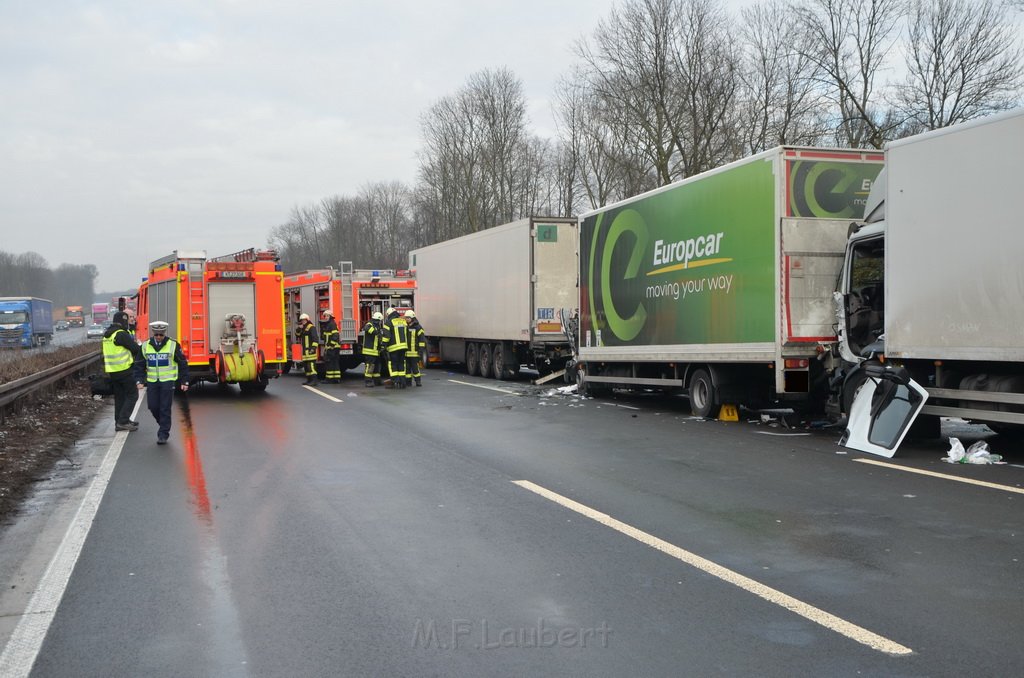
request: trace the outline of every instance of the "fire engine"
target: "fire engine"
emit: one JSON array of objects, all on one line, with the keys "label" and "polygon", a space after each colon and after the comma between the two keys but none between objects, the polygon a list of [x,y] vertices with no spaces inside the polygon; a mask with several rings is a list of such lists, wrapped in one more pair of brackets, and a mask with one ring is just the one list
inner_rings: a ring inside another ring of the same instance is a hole
[{"label": "fire engine", "polygon": [[276,251],[249,249],[229,255],[207,259],[205,251],[177,251],[151,263],[148,274],[138,291],[137,339],[141,342],[148,338],[148,323],[153,320],[163,320],[169,323],[168,335],[179,342],[188,361],[191,382],[208,381],[222,383],[236,383],[245,391],[264,391],[270,378],[277,377],[286,360],[285,323],[283,308],[283,276]]},{"label": "fire engine", "polygon": [[[306,312],[318,325],[318,330],[322,336],[324,310],[330,310],[338,326],[341,349],[341,370],[353,369],[362,362],[361,347],[362,329],[374,313],[392,307],[401,312],[412,309],[417,284],[413,272],[408,270],[376,269],[354,269],[351,262],[340,262],[338,269],[332,267],[286,274],[284,283],[287,334],[291,350],[291,360],[301,362],[301,347],[295,334],[299,315]],[[317,370],[323,377],[324,365],[318,358]],[[284,370],[290,369],[291,363]]]}]

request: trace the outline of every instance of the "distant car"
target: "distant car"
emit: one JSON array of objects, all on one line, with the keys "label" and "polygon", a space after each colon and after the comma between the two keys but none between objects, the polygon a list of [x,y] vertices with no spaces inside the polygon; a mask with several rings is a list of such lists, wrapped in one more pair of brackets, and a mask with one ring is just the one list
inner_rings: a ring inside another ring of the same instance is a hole
[{"label": "distant car", "polygon": [[65,320],[58,320],[54,326],[55,330],[60,331],[64,331],[69,330],[70,326],[69,322]]},{"label": "distant car", "polygon": [[103,326],[98,324],[92,324],[88,329],[86,333],[87,338],[99,337],[103,336],[105,331]]}]

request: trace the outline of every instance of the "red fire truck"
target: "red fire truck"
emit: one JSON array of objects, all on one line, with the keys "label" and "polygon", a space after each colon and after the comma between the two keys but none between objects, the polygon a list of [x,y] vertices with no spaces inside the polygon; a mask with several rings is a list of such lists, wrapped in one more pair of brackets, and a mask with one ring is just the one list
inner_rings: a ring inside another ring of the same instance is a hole
[{"label": "red fire truck", "polygon": [[[393,307],[402,312],[413,308],[416,286],[415,274],[409,270],[354,269],[351,262],[340,262],[338,269],[331,268],[310,270],[287,274],[284,281],[287,334],[292,353],[291,358],[293,362],[301,362],[301,348],[295,336],[295,329],[300,313],[307,313],[317,324],[322,335],[322,312],[329,309],[332,313],[338,326],[341,346],[341,370],[353,369],[362,362],[361,350],[362,328],[371,318],[372,313]],[[324,368],[322,361],[318,361],[317,368],[322,377]]]},{"label": "red fire truck", "polygon": [[148,276],[140,286],[138,296],[137,337],[140,342],[148,339],[148,322],[160,319],[169,323],[168,335],[178,340],[188,360],[191,380],[238,384],[244,391],[264,391],[270,378],[277,377],[286,361],[286,342],[283,306],[283,274],[275,251],[250,249],[208,260],[205,251],[177,251],[150,264]]}]

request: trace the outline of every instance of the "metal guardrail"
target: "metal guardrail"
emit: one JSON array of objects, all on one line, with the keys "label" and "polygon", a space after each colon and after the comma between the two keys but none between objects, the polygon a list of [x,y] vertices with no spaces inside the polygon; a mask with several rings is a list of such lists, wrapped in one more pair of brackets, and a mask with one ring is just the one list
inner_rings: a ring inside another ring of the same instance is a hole
[{"label": "metal guardrail", "polygon": [[0,385],[0,407],[5,407],[9,404],[32,393],[37,390],[69,376],[100,360],[102,354],[101,350],[97,350],[40,372]]}]

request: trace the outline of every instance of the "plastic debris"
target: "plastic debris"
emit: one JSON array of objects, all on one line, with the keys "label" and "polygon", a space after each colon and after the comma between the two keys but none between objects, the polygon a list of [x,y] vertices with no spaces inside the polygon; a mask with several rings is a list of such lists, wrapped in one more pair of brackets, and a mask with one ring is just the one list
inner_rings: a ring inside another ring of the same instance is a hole
[{"label": "plastic debris", "polygon": [[991,453],[986,441],[977,441],[965,450],[959,438],[950,437],[950,449],[947,457],[943,457],[942,461],[949,463],[974,464],[1005,464],[1001,455]]}]

